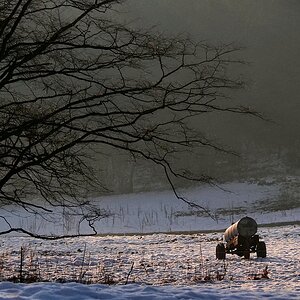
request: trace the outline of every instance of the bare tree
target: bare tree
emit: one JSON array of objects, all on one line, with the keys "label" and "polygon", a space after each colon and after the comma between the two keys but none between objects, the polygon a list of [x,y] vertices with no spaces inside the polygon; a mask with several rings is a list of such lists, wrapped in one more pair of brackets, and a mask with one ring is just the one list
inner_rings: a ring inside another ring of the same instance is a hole
[{"label": "bare tree", "polygon": [[[185,170],[177,170],[173,163],[172,156],[202,146],[222,151],[227,150],[209,141],[202,133],[189,125],[190,121],[205,114],[220,111],[245,114],[256,114],[247,108],[233,106],[228,97],[227,90],[243,88],[243,81],[230,76],[228,69],[231,65],[241,63],[235,56],[237,48],[231,45],[211,46],[204,43],[195,43],[187,38],[162,36],[158,33],[141,29],[113,20],[123,1],[110,0],[0,0],[0,188],[0,202],[3,209],[18,207],[32,214],[54,213],[56,207],[75,211],[83,216],[93,228],[93,222],[106,212],[93,209],[83,196],[95,182],[88,157],[94,146],[127,152],[136,158],[150,161],[161,167],[175,192],[172,178],[176,177],[208,183],[210,178],[204,175],[196,176]],[[4,232],[21,231],[37,236],[35,232],[25,230],[21,227],[12,227],[6,219],[9,229]],[[101,187],[101,180],[96,185]]]}]

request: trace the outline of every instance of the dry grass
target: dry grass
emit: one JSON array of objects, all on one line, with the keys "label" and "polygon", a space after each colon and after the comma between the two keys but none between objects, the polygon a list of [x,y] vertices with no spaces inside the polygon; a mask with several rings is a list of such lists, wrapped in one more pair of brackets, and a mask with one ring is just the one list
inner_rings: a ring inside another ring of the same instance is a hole
[{"label": "dry grass", "polygon": [[[78,249],[76,254],[67,252],[56,253],[50,250],[41,252],[31,248],[21,247],[20,251],[4,252],[0,255],[0,267],[1,281],[6,281],[26,283],[41,282],[57,282],[62,283],[71,282],[75,282],[87,284],[124,284],[133,283],[158,284],[178,284],[177,279],[178,267],[185,278],[185,282],[192,284],[204,282],[210,282],[226,280],[233,280],[227,271],[229,262],[225,261],[216,261],[215,265],[207,264],[202,254],[202,249],[200,243],[199,255],[192,261],[181,262],[174,270],[174,263],[167,262],[163,260],[152,260],[143,258],[138,261],[129,261],[120,255],[118,259],[112,259],[108,262],[99,258],[97,264],[91,262],[90,255],[85,246],[83,250]],[[248,275],[248,279],[255,280],[268,278],[268,265],[262,270],[255,272],[251,271]]]}]

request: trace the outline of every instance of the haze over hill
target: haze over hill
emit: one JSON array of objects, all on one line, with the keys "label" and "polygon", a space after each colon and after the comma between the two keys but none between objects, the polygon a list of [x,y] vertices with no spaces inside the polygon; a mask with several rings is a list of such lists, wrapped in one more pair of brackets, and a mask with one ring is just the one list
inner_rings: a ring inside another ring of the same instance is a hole
[{"label": "haze over hill", "polygon": [[[156,24],[155,31],[165,34],[185,34],[198,41],[206,41],[211,44],[234,43],[243,48],[238,57],[249,63],[235,71],[246,79],[247,86],[244,90],[232,93],[233,98],[242,105],[251,107],[262,113],[265,118],[272,121],[264,121],[257,118],[220,113],[214,116],[209,114],[198,124],[209,137],[231,147],[240,154],[240,157],[230,156],[211,151],[204,151],[196,162],[190,161],[188,155],[180,164],[196,168],[201,172],[217,177],[220,181],[237,180],[259,180],[264,177],[277,175],[283,180],[288,175],[299,176],[300,162],[299,148],[300,144],[300,124],[299,120],[300,104],[300,61],[298,56],[300,52],[300,2],[273,0],[260,1],[244,0],[220,0],[131,0],[125,7],[123,17],[127,20],[135,20],[137,26],[145,28]],[[128,162],[128,158],[116,156],[108,159],[102,166],[110,186],[117,187],[117,192],[128,192],[156,188],[162,188],[167,185],[159,174],[159,170],[149,165]]]}]

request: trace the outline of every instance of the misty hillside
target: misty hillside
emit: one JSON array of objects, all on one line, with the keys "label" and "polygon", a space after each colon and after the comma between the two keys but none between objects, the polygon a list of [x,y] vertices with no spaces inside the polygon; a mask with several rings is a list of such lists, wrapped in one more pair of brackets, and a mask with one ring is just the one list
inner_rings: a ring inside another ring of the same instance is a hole
[{"label": "misty hillside", "polygon": [[[188,35],[196,41],[206,41],[213,44],[232,43],[242,47],[238,57],[247,63],[234,72],[243,77],[247,84],[245,89],[229,94],[235,102],[252,108],[261,113],[264,119],[222,113],[204,116],[195,126],[202,129],[203,133],[210,139],[227,147],[239,155],[230,155],[207,149],[199,149],[197,162],[188,155],[173,162],[179,167],[187,167],[201,174],[207,174],[222,182],[233,181],[261,181],[268,177],[273,176],[276,182],[288,183],[288,176],[299,176],[300,162],[299,148],[300,144],[300,124],[299,120],[300,104],[300,84],[300,61],[298,57],[300,50],[300,1],[246,1],[228,0],[224,1],[208,0],[151,0],[130,0],[124,10],[122,16],[126,21],[134,19],[134,26],[141,27],[157,26],[153,29],[158,33],[169,35]],[[147,163],[141,163],[116,152],[115,156],[102,156],[99,160],[99,168],[110,190],[118,193],[167,188],[168,185],[159,168]],[[178,181],[178,186],[185,186],[190,183]]]}]

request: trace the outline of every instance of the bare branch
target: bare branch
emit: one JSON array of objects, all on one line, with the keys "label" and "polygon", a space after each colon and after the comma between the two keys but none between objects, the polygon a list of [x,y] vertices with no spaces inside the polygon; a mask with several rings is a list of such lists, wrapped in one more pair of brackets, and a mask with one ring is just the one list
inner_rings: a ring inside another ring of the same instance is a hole
[{"label": "bare branch", "polygon": [[[96,178],[92,166],[95,159],[93,150],[104,148],[113,153],[119,151],[160,166],[176,197],[193,207],[209,213],[205,208],[179,196],[173,178],[215,184],[209,176],[193,174],[190,170],[176,168],[175,157],[190,151],[191,155],[203,148],[235,155],[235,152],[211,140],[200,130],[192,125],[194,120],[200,120],[205,114],[223,113],[240,114],[263,118],[259,113],[242,105],[233,105],[227,93],[244,87],[244,81],[234,76],[231,67],[243,64],[237,54],[240,49],[231,44],[218,46],[196,43],[185,37],[167,37],[150,30],[133,28],[130,24],[118,23],[115,19],[116,9],[122,1],[114,0],[50,0],[1,0],[0,5],[0,149],[0,200],[3,207],[18,206],[30,213],[49,212],[61,207],[81,211],[84,220],[89,223],[93,235],[97,233],[94,224],[103,211],[94,208],[94,214],[83,212],[82,208],[92,208],[86,197],[97,187],[106,191],[104,181]],[[15,231],[42,238],[46,237],[22,228],[11,228],[6,233]]]}]

